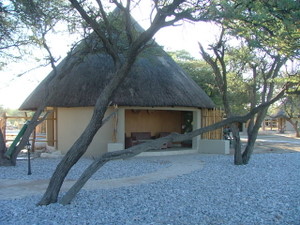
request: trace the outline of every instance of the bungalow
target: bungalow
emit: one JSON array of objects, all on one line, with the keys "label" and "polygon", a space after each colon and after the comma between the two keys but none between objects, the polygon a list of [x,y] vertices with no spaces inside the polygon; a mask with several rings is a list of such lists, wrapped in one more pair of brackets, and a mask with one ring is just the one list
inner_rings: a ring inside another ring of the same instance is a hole
[{"label": "bungalow", "polygon": [[[99,130],[88,149],[86,156],[96,156],[108,151],[119,150],[149,139],[156,138],[172,132],[184,133],[201,127],[201,109],[212,109],[215,105],[208,96],[173,60],[161,47],[154,43],[140,54],[128,75],[116,91],[107,110],[106,115],[110,114],[117,109],[116,115]],[[51,79],[56,89],[47,103],[47,107],[53,111],[47,127],[48,138],[55,139],[55,148],[65,153],[80,135],[87,125],[91,117],[96,100],[105,86],[112,77],[114,68],[113,59],[103,51],[103,47],[100,41],[96,41],[96,37],[92,34],[81,42],[58,66],[56,70],[50,73],[21,105],[20,110],[35,110],[41,102],[45,100],[45,96],[53,90],[47,90],[47,84]],[[166,149],[172,147],[187,147],[196,151],[203,148],[199,137],[195,137],[191,142],[179,143],[174,143],[161,147]],[[136,27],[140,28],[137,23]]]}]

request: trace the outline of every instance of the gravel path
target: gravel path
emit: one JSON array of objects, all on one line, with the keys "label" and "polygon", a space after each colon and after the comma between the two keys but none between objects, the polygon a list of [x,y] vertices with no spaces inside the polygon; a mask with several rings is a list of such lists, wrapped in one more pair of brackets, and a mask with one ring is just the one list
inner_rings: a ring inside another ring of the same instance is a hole
[{"label": "gravel path", "polygon": [[[90,191],[81,191],[71,205],[65,206],[54,204],[48,206],[38,207],[34,206],[41,196],[34,196],[21,199],[0,201],[0,224],[8,225],[13,224],[46,224],[151,224],[240,224],[244,225],[259,224],[300,224],[300,153],[274,154],[255,154],[248,166],[234,166],[232,156],[210,155],[196,155],[184,156],[188,163],[189,157],[198,158],[205,162],[204,168],[175,178],[163,180],[152,183],[112,189],[105,189]],[[112,162],[107,169],[110,174],[122,169],[122,176],[144,173],[151,172],[170,166],[166,156],[159,160],[152,161],[144,158],[135,158],[131,160]],[[5,178],[8,171],[0,169],[0,177]],[[127,165],[132,164],[128,167],[139,172],[127,171]],[[31,179],[42,179],[36,178],[32,175]],[[100,175],[99,179],[104,178]]]},{"label": "gravel path", "polygon": [[[153,160],[145,158],[141,158],[139,159],[135,158],[133,159],[125,160],[121,160],[111,161],[107,163],[98,171],[93,175],[92,179],[102,180],[103,179],[110,179],[126,177],[131,176],[138,176],[146,173],[150,173],[155,171],[159,169],[167,167],[171,165],[169,161],[163,160]],[[28,164],[27,160],[18,161],[16,167],[0,167],[0,179],[14,179],[31,180],[35,180],[50,179],[54,170],[61,159],[53,159],[38,158],[31,160],[31,165],[32,175],[28,176],[27,174],[28,170]],[[89,166],[92,161],[91,159],[84,158],[79,161],[74,166],[71,170],[66,179],[74,180],[78,178],[85,168]]]}]

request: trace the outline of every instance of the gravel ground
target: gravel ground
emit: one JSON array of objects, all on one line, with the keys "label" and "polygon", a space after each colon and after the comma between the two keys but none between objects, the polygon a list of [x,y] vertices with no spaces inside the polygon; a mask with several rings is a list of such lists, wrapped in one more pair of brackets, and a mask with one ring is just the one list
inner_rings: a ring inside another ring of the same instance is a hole
[{"label": "gravel ground", "polygon": [[[81,191],[71,205],[63,206],[56,204],[36,208],[35,204],[42,196],[35,196],[17,200],[0,200],[0,224],[23,224],[110,224],[217,224],[237,224],[246,225],[257,224],[261,225],[284,224],[300,224],[300,153],[272,154],[254,154],[248,166],[233,166],[232,161],[232,156],[209,155],[193,155],[189,157],[198,157],[206,163],[203,169],[173,179],[163,180],[154,183],[106,190],[86,191]],[[108,170],[115,171],[120,164],[126,168],[128,164],[133,164],[127,168],[145,173],[150,169],[168,166],[168,162],[156,160],[154,163],[148,160],[136,158],[132,160],[118,161],[108,165]],[[135,172],[125,170],[130,175]],[[8,173],[4,169],[0,173]]]},{"label": "gravel ground", "polygon": [[[98,179],[96,180],[119,178],[131,176],[138,176],[146,173],[150,173],[158,170],[159,169],[167,167],[171,165],[169,161],[163,160],[154,160],[142,158],[135,158],[127,160],[121,160],[111,161],[107,163],[98,171],[93,175],[92,179]],[[54,170],[61,159],[54,159],[36,158],[31,161],[31,165],[32,175],[28,176],[28,161],[26,160],[18,161],[16,167],[0,167],[0,179],[16,179],[29,180],[50,179]],[[79,161],[74,166],[71,170],[66,179],[77,179],[84,169],[90,165],[92,161],[91,159],[84,158]]]}]

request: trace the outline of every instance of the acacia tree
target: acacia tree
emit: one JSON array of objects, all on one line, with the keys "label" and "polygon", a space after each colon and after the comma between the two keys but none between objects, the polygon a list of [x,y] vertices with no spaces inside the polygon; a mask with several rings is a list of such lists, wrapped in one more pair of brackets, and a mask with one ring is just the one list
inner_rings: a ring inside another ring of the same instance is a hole
[{"label": "acacia tree", "polygon": [[[29,37],[23,36],[21,31],[23,28],[22,23],[20,23],[20,17],[18,17],[16,12],[11,4],[7,4],[3,2],[0,2],[0,54],[1,58],[0,63],[0,70],[7,64],[6,59],[8,58],[17,59],[21,56],[20,51],[22,46],[29,44],[30,42]],[[15,52],[12,54],[11,49]]]},{"label": "acacia tree", "polygon": [[9,0],[0,2],[0,43],[0,70],[7,64],[16,61],[24,60],[24,57],[28,57],[32,56],[33,52],[41,48],[47,51],[48,56],[46,56],[47,63],[51,63],[57,61],[50,51],[50,48],[47,43],[46,36],[51,33],[60,31],[56,25],[62,21],[67,21],[71,26],[75,21],[74,17],[65,1],[55,0],[48,1],[44,0],[37,1],[35,0],[26,1],[22,0]]},{"label": "acacia tree", "polygon": [[[242,57],[242,64],[239,64],[239,56],[236,51],[231,51],[226,45],[224,39],[224,34],[225,30],[223,29],[220,39],[217,44],[211,45],[213,54],[210,54],[200,45],[201,54],[206,61],[213,69],[218,88],[222,94],[224,109],[227,117],[231,117],[235,115],[228,92],[228,73],[234,73],[240,76],[247,74],[247,78],[243,78],[248,87],[245,91],[249,96],[249,111],[258,105],[258,104],[270,101],[274,93],[275,84],[274,79],[280,75],[280,70],[288,58],[279,55],[275,56],[269,56],[265,54],[260,57],[256,56],[261,53],[250,47],[246,52],[243,48],[239,50],[248,57]],[[235,153],[234,161],[236,165],[247,164],[253,151],[254,145],[260,126],[266,115],[268,108],[266,108],[251,118],[248,124],[247,135],[248,133],[248,141],[245,150],[242,152],[239,133],[239,129],[236,124],[231,124],[231,128],[233,136]],[[226,56],[230,56],[229,59],[233,56],[231,63],[226,63]],[[227,66],[233,63],[233,67]]]},{"label": "acacia tree", "polygon": [[[212,68],[220,91],[222,93],[225,112],[228,117],[233,116],[233,112],[228,95],[228,75],[231,69],[226,62],[226,57],[232,54],[224,38],[226,34],[233,35],[243,40],[246,46],[247,51],[243,53],[242,65],[238,61],[240,55],[234,54],[234,66],[238,70],[232,71],[237,73],[251,75],[251,79],[248,88],[250,99],[250,110],[259,103],[267,102],[271,99],[274,92],[275,82],[275,78],[280,75],[281,69],[288,59],[298,58],[299,54],[299,26],[296,22],[299,18],[299,3],[291,0],[287,0],[280,4],[275,1],[244,1],[234,5],[235,1],[229,1],[220,7],[220,11],[222,15],[221,19],[216,21],[224,27],[217,43],[210,45],[211,54],[200,45],[200,51],[202,56]],[[248,141],[245,149],[242,153],[238,128],[235,124],[231,125],[234,139],[235,157],[235,165],[248,164],[260,126],[267,112],[267,107],[254,117],[251,118],[248,127]],[[243,50],[242,47],[239,51]]]},{"label": "acacia tree", "polygon": [[[217,108],[223,106],[222,100],[222,96],[220,93],[213,74],[213,71],[210,65],[206,63],[206,61],[202,59],[197,59],[191,56],[187,51],[181,50],[182,51],[171,52],[169,53],[178,64],[184,69],[186,73],[190,75],[195,82],[203,89],[214,102]],[[241,115],[249,112],[248,106],[250,102],[248,93],[244,90],[250,88],[250,83],[245,81],[238,70],[236,70],[235,73],[228,73],[228,95],[231,100],[231,104],[232,110],[234,114]],[[233,69],[236,68],[236,63],[240,64],[241,66],[245,64],[240,58],[246,56],[245,52],[240,51],[240,54],[230,57],[230,60],[227,60],[227,66]],[[235,53],[235,48],[231,50]]]},{"label": "acacia tree", "polygon": [[[47,35],[56,32],[57,25],[62,21],[67,21],[70,25],[74,25],[76,21],[72,11],[65,1],[55,0],[50,1],[46,0],[41,0],[37,1],[33,0],[29,1],[17,0],[10,0],[0,4],[0,30],[2,35],[0,37],[0,57],[1,55],[0,67],[13,61],[18,60],[32,56],[32,52],[27,49],[43,49],[46,55],[45,62],[41,64],[44,66],[50,64],[55,74],[56,62],[59,60],[54,55],[47,41]],[[45,119],[49,112],[44,112],[48,99],[51,98],[51,94],[55,93],[55,86],[51,85],[51,80],[46,86],[46,94],[42,104],[37,109],[29,122],[26,130],[15,150],[13,154],[8,157],[5,154],[7,150],[5,145],[2,130],[0,136],[0,166],[2,165],[9,166],[16,165],[16,159],[19,152],[23,149],[35,127]],[[25,74],[24,73],[17,76],[21,76]]]},{"label": "acacia tree", "polygon": [[282,115],[292,126],[296,134],[295,136],[298,137],[300,137],[300,129],[299,125],[300,111],[300,95],[294,95],[289,95],[284,98],[280,106],[281,107],[283,111],[283,115]]},{"label": "acacia tree", "polygon": [[284,111],[286,112],[286,119],[293,127],[296,133],[296,137],[300,137],[300,81],[299,60],[297,61],[298,63],[294,66],[293,64],[292,68],[296,68],[291,70],[293,71],[289,73],[289,82],[293,85],[287,90],[285,99],[283,99],[282,103]]},{"label": "acacia tree", "polygon": [[[8,64],[8,61],[14,61],[20,59],[22,55],[24,55],[25,50],[22,47],[32,44],[32,42],[29,37],[24,33],[25,25],[22,21],[16,9],[10,1],[0,2],[0,63],[0,71]],[[7,166],[15,164],[15,160],[9,160],[3,156],[6,151],[6,147],[2,130],[0,128],[0,166]]]}]

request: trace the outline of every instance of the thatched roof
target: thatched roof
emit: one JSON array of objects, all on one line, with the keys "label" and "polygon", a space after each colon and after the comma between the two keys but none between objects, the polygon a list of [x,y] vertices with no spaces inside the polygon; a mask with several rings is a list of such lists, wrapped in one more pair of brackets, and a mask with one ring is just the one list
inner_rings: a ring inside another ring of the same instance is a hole
[{"label": "thatched roof", "polygon": [[269,117],[276,118],[287,118],[287,117],[286,113],[284,109],[277,109],[275,113],[274,113]]},{"label": "thatched roof", "polygon": [[[162,107],[189,107],[210,108],[214,107],[214,103],[200,87],[176,64],[172,58],[165,53],[161,47],[153,44],[153,47],[147,48],[137,59],[132,68],[130,73],[117,90],[112,100],[112,104],[116,104],[120,106]],[[95,45],[95,41],[90,41],[86,38],[76,49],[72,56],[66,58],[58,65],[56,76],[53,70],[24,102],[19,109],[26,110],[35,110],[44,99],[46,90],[45,85],[48,80],[53,79],[56,88],[52,98],[48,101],[47,106],[52,107],[79,107],[94,106],[96,101],[105,86],[112,77],[114,68],[112,58],[99,47],[92,46],[93,51],[87,51],[87,45]]]}]

